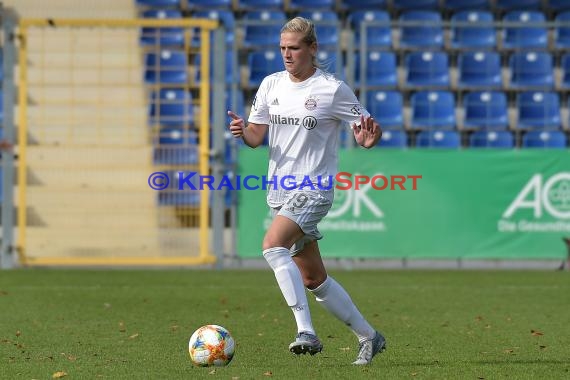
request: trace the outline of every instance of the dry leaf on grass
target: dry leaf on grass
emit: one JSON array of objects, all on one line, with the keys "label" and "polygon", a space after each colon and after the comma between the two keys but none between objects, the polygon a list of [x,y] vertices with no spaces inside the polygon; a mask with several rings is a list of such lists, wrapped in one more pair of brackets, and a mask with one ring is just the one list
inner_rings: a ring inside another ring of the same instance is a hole
[{"label": "dry leaf on grass", "polygon": [[52,377],[53,379],[57,379],[62,378],[68,375],[67,374],[67,373],[63,371],[58,371],[54,373],[53,372]]},{"label": "dry leaf on grass", "polygon": [[271,376],[274,374],[270,371],[268,371],[263,374],[266,376]]},{"label": "dry leaf on grass", "polygon": [[119,331],[122,332],[126,332],[126,328],[124,323],[125,322],[121,321],[119,323]]},{"label": "dry leaf on grass", "polygon": [[135,334],[129,336],[129,339],[134,339],[138,337],[139,335],[139,333],[135,333]]},{"label": "dry leaf on grass", "polygon": [[19,330],[17,330],[15,334],[17,338],[18,337],[21,335],[21,331]]},{"label": "dry leaf on grass", "polygon": [[216,372],[216,370],[214,369],[209,372],[210,375],[214,375]]},{"label": "dry leaf on grass", "polygon": [[531,335],[534,336],[540,336],[545,335],[541,332],[536,330],[531,330]]}]

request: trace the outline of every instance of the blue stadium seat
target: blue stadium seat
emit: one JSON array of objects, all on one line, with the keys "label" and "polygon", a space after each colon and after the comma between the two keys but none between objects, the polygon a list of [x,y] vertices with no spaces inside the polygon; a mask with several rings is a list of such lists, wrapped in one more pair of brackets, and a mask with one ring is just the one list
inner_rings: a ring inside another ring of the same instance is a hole
[{"label": "blue stadium seat", "polygon": [[[185,168],[184,170],[169,170],[165,171],[170,181],[168,189],[162,191],[158,191],[157,198],[159,206],[188,206],[197,207],[200,203],[201,194],[199,181],[199,177],[195,175],[188,180],[192,183],[197,190],[193,190],[186,184],[180,182],[179,171],[183,179],[190,174],[191,170]],[[182,190],[178,190],[180,185],[182,186]]]},{"label": "blue stadium seat", "polygon": [[[234,14],[231,10],[217,9],[211,9],[209,10],[200,10],[193,13],[193,18],[208,18],[213,20],[217,20],[222,23],[226,29],[226,43],[229,45],[233,44],[235,39],[235,19]],[[200,46],[200,39],[199,30],[195,29],[194,37],[192,43],[193,46]]]},{"label": "blue stadium seat", "polygon": [[554,92],[536,92],[530,91],[518,94],[517,99],[517,105],[518,119],[517,128],[522,129],[559,129],[561,125],[560,108],[560,102],[559,95]]},{"label": "blue stadium seat", "polygon": [[352,10],[357,9],[380,9],[385,8],[387,4],[387,0],[341,0],[341,8]]},{"label": "blue stadium seat", "polygon": [[307,12],[312,10],[329,11],[333,11],[336,1],[334,0],[290,0],[289,5],[289,10],[301,10]]},{"label": "blue stadium seat", "polygon": [[570,9],[570,2],[567,0],[547,0],[547,9],[551,10],[552,11],[559,11],[567,9]]},{"label": "blue stadium seat", "polygon": [[529,131],[523,135],[522,142],[522,148],[554,148],[565,149],[567,146],[567,138],[562,131]]},{"label": "blue stadium seat", "polygon": [[159,8],[176,7],[180,7],[180,0],[136,0],[136,4],[138,7]]},{"label": "blue stadium seat", "polygon": [[[402,13],[399,19],[401,23],[401,29],[400,48],[439,48],[443,46],[444,41],[443,34],[442,21],[440,12],[426,10],[422,11],[409,11]],[[412,23],[407,26],[406,23]]]},{"label": "blue stadium seat", "polygon": [[536,9],[540,8],[542,0],[496,0],[495,7],[500,10],[504,11],[508,11],[518,9]]},{"label": "blue stadium seat", "polygon": [[451,47],[455,49],[493,49],[496,45],[496,32],[493,23],[493,14],[487,11],[471,10],[458,12],[451,17]]},{"label": "blue stadium seat", "polygon": [[514,139],[513,134],[509,131],[475,131],[469,138],[469,146],[475,148],[504,148],[508,149],[514,147]]},{"label": "blue stadium seat", "polygon": [[338,78],[344,80],[345,76],[343,72],[344,66],[341,60],[340,65],[338,68],[341,72],[337,72],[337,50],[319,50],[317,53],[317,59],[319,63],[322,70],[333,74]]},{"label": "blue stadium seat", "polygon": [[[161,45],[161,47],[174,46],[182,47],[184,44],[184,30],[180,27],[167,27],[163,28],[147,27],[143,27],[141,30],[140,43],[143,45]],[[143,18],[160,19],[178,19],[182,18],[182,13],[176,9],[151,9],[142,13]]]},{"label": "blue stadium seat", "polygon": [[225,9],[230,10],[232,6],[232,0],[189,0],[187,3],[189,9],[204,9],[208,10],[213,9]]},{"label": "blue stadium seat", "polygon": [[468,9],[488,9],[490,6],[490,0],[444,0],[444,8],[452,11]]},{"label": "blue stadium seat", "polygon": [[539,89],[551,89],[554,84],[553,61],[551,54],[544,52],[518,52],[512,54],[509,58],[509,65],[511,76],[509,85],[511,89],[523,89],[528,88]]},{"label": "blue stadium seat", "polygon": [[[398,82],[397,67],[397,62],[395,53],[386,51],[369,51],[365,53],[367,58],[366,65],[366,70],[365,77],[367,86],[376,86],[392,88],[397,86]],[[360,53],[355,56],[355,86],[361,86]]]},{"label": "blue stadium seat", "polygon": [[444,52],[437,52],[412,52],[407,54],[405,58],[405,64],[406,76],[405,85],[409,87],[448,87],[450,83],[449,68],[449,60],[448,55]]},{"label": "blue stadium seat", "polygon": [[453,131],[441,131],[439,130],[435,131],[423,131],[418,134],[416,140],[416,147],[421,148],[442,148],[455,149],[460,148],[461,145],[459,132]]},{"label": "blue stadium seat", "polygon": [[570,54],[566,54],[562,56],[561,61],[561,70],[562,74],[561,87],[562,89],[569,90],[570,88]]},{"label": "blue stadium seat", "polygon": [[257,10],[261,9],[266,10],[277,10],[281,11],[284,7],[284,0],[237,0],[237,8],[240,10]]},{"label": "blue stadium seat", "polygon": [[192,97],[190,93],[183,89],[161,89],[157,96],[156,92],[152,92],[150,103],[150,122],[166,126],[182,127],[191,124],[193,120],[193,108]]},{"label": "blue stadium seat", "polygon": [[376,22],[381,23],[384,25],[373,26],[371,25],[366,27],[367,32],[366,37],[366,43],[368,47],[379,48],[377,47],[390,48],[392,45],[392,34],[390,26],[390,17],[387,12],[379,10],[357,10],[352,12],[347,16],[347,21],[354,33],[354,38],[355,48],[360,48],[361,34],[361,25],[364,21],[369,22]]},{"label": "blue stadium seat", "polygon": [[466,94],[463,100],[464,116],[463,128],[468,129],[500,130],[508,128],[508,106],[506,94],[503,92],[473,92]]},{"label": "blue stadium seat", "polygon": [[313,21],[318,38],[318,42],[319,48],[331,48],[336,47],[339,43],[340,39],[341,27],[340,29],[338,14],[333,11],[320,11],[317,10],[313,11],[304,11],[299,13],[299,16],[306,18]]},{"label": "blue stadium seat", "polygon": [[458,62],[458,88],[462,89],[469,88],[484,88],[489,89],[502,87],[502,78],[501,59],[499,54],[491,51],[484,52],[466,52],[459,55]]},{"label": "blue stadium seat", "polygon": [[537,11],[510,11],[503,17],[503,21],[507,23],[516,24],[516,26],[505,26],[503,33],[503,48],[510,49],[523,49],[546,48],[548,45],[548,31],[544,24],[546,21],[545,15],[541,12]]},{"label": "blue stadium seat", "polygon": [[164,127],[159,130],[158,140],[155,145],[154,150],[154,165],[193,165],[198,163],[199,159],[197,132],[193,130],[187,130],[182,128]]},{"label": "blue stadium seat", "polygon": [[4,106],[4,101],[3,103],[4,96],[3,91],[4,90],[0,89],[0,140],[3,136],[3,128]]},{"label": "blue stadium seat", "polygon": [[283,25],[286,21],[285,13],[281,11],[248,11],[242,19],[245,23],[244,47],[251,48],[272,48],[279,46],[280,32]]},{"label": "blue stadium seat", "polygon": [[394,0],[392,5],[395,9],[400,10],[423,9],[437,9],[439,6],[439,0]]},{"label": "blue stadium seat", "polygon": [[408,145],[406,132],[402,130],[383,130],[382,136],[377,145],[383,148],[404,148]]},{"label": "blue stadium seat", "polygon": [[383,130],[402,129],[404,125],[404,119],[403,115],[404,105],[402,94],[400,91],[368,91],[366,95],[366,108],[369,112],[380,125]]},{"label": "blue stadium seat", "polygon": [[186,84],[188,81],[188,59],[186,53],[183,51],[171,50],[164,49],[159,53],[147,53],[145,59],[145,82],[148,84],[155,84],[159,83],[168,84]]},{"label": "blue stadium seat", "polygon": [[[238,66],[236,69],[235,78],[233,70],[234,66],[234,61],[233,50],[227,50],[225,53],[225,70],[224,75],[226,84],[231,84],[239,80],[240,76]],[[201,54],[196,54],[194,58],[194,65],[195,71],[194,80],[194,84],[200,84],[201,76],[200,64],[201,62]],[[215,58],[212,51],[212,55],[210,59],[210,79],[213,80],[213,67]]]},{"label": "blue stadium seat", "polygon": [[248,86],[252,88],[258,87],[266,76],[275,72],[284,70],[283,61],[279,50],[272,49],[268,50],[253,51],[248,54],[248,63],[249,71]]},{"label": "blue stadium seat", "polygon": [[411,105],[411,129],[453,129],[456,127],[455,106],[455,100],[453,94],[447,91],[420,91],[413,94],[410,99]]},{"label": "blue stadium seat", "polygon": [[[558,14],[555,19],[555,23],[560,24],[555,27],[554,32],[554,44],[556,49],[570,49],[570,11],[566,11]],[[570,8],[570,0],[568,3]]]}]

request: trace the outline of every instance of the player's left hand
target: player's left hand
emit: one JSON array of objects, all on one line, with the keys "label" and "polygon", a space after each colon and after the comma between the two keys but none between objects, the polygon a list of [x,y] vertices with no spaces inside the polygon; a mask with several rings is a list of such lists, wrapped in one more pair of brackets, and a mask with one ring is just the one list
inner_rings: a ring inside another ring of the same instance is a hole
[{"label": "player's left hand", "polygon": [[359,126],[355,123],[352,124],[352,128],[356,142],[360,145],[366,148],[370,148],[376,145],[381,135],[380,126],[374,120],[371,116],[365,118],[362,114],[360,117],[360,124]]}]

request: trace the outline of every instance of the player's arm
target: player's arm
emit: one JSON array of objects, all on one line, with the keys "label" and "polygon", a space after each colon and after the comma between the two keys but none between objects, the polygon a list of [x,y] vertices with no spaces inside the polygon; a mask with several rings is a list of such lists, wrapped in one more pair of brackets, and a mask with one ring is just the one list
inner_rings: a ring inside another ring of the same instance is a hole
[{"label": "player's arm", "polygon": [[232,111],[228,111],[228,114],[232,119],[229,126],[230,131],[235,138],[241,137],[245,143],[247,145],[253,148],[260,146],[262,144],[268,129],[268,125],[262,124],[248,123],[247,128],[245,125],[245,121],[239,116]]}]

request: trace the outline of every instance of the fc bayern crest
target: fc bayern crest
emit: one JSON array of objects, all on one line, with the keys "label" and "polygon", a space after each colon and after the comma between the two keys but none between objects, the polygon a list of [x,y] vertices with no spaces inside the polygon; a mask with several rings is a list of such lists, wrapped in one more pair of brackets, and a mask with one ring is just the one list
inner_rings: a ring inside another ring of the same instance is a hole
[{"label": "fc bayern crest", "polygon": [[304,105],[307,110],[311,111],[317,108],[317,100],[314,98],[311,97],[307,98]]}]

